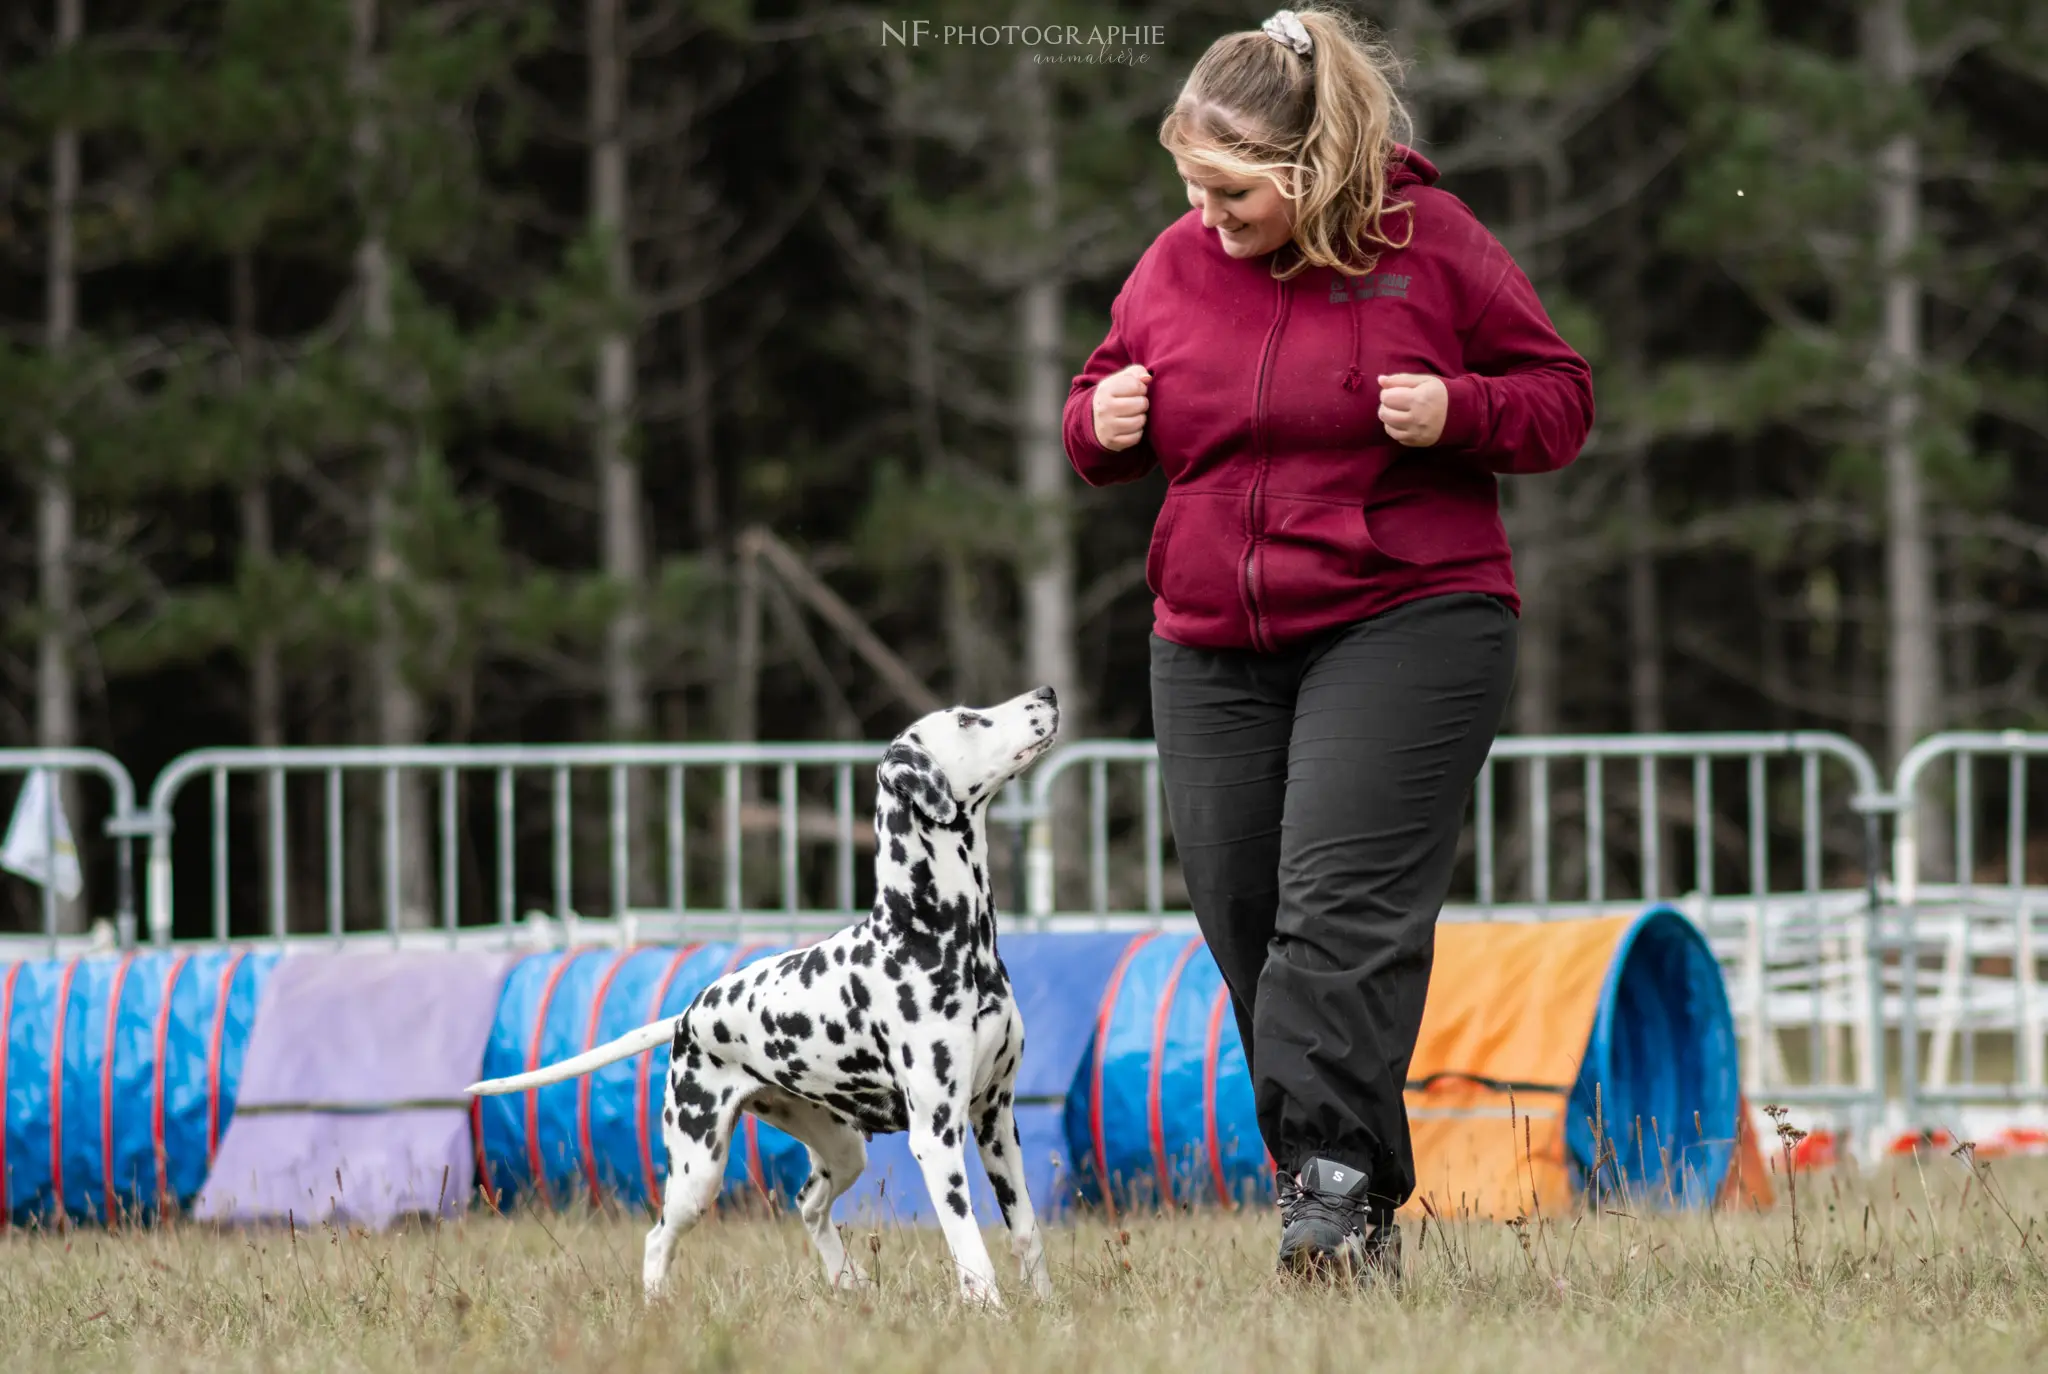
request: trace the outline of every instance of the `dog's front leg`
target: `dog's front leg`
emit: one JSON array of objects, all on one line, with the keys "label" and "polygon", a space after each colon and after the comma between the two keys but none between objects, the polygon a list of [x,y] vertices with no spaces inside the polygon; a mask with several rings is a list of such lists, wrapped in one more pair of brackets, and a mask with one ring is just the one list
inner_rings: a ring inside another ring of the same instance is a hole
[{"label": "dog's front leg", "polygon": [[906,1100],[910,1116],[910,1143],[959,1275],[962,1296],[966,1301],[999,1309],[1002,1305],[991,1259],[969,1202],[964,1144],[967,1127],[965,1101],[941,1100]]},{"label": "dog's front leg", "polygon": [[1010,1088],[1005,1084],[988,1108],[979,1112],[973,1125],[983,1164],[1012,1239],[1012,1250],[1018,1260],[1021,1274],[1040,1299],[1051,1298],[1052,1290],[1045,1259],[1043,1242],[1025,1177],[1024,1160],[1012,1105]]}]

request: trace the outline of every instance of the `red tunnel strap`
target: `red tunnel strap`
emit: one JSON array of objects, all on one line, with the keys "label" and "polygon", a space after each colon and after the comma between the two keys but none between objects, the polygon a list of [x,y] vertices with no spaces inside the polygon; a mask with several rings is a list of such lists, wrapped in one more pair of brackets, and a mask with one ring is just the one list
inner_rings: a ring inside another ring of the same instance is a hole
[{"label": "red tunnel strap", "polygon": [[[539,1070],[543,1036],[552,1002],[559,983],[569,968],[581,958],[581,953],[566,954],[551,972],[544,986],[534,1022],[525,1072]],[[552,1205],[545,1176],[539,1138],[538,1095],[540,1088],[536,1087],[526,1090],[525,1114],[529,1166],[537,1189],[544,1205]]]},{"label": "red tunnel strap", "polygon": [[1230,1009],[1230,992],[1227,984],[1221,984],[1210,1007],[1204,1056],[1203,1086],[1204,1104],[1204,1142],[1218,1204],[1234,1210],[1237,1204],[1230,1192],[1220,1150],[1217,1115],[1218,1069],[1222,1031]]},{"label": "red tunnel strap", "polygon": [[160,1216],[168,1204],[169,1192],[165,1121],[166,1060],[168,1029],[171,1018],[173,1000],[179,979],[191,956],[188,952],[176,956],[167,974],[153,1034],[153,1082],[151,1132],[156,1181],[156,1201]]},{"label": "red tunnel strap", "polygon": [[[590,1114],[593,1074],[584,1074],[579,1081],[579,1098],[577,1115],[579,1143],[591,1202],[595,1206],[602,1202],[591,1131]],[[593,995],[586,1026],[585,1051],[595,1048],[605,1000],[618,971],[639,951],[636,946],[618,954],[603,975]]]},{"label": "red tunnel strap", "polygon": [[51,1058],[51,1170],[54,1196],[60,1225],[65,1216],[63,1165],[63,1095],[65,1036],[70,990],[79,961],[75,959],[66,965],[60,979],[55,1012]]},{"label": "red tunnel strap", "polygon": [[[469,1112],[476,1166],[477,1183],[486,1205],[498,1212],[498,1194],[491,1177],[488,1153],[485,1144],[482,1097],[471,1098]],[[529,953],[521,956],[507,973],[507,982],[518,967],[541,955]],[[483,1072],[480,1064],[479,1075]]]},{"label": "red tunnel strap", "polygon": [[472,1097],[469,1112],[475,1158],[476,1177],[486,1205],[494,1211],[498,1210],[497,1196],[491,1180],[484,1143],[484,1133],[482,1117],[482,1097]]},{"label": "red tunnel strap", "polygon": [[11,1216],[11,1190],[9,1183],[5,1122],[8,1087],[8,1066],[12,1016],[15,988],[22,966],[18,961],[9,969],[4,982],[0,982],[0,1233],[9,1227]]},{"label": "red tunnel strap", "polygon": [[1160,934],[1158,930],[1140,933],[1127,946],[1114,969],[1099,1005],[1091,1064],[1090,1123],[1096,1175],[1107,1207],[1112,1218],[1116,1216],[1117,1210],[1108,1172],[1103,1117],[1103,1080],[1106,1043],[1116,1001],[1129,965],[1140,950]]},{"label": "red tunnel strap", "polygon": [[110,1227],[116,1225],[118,1217],[114,1152],[114,1074],[116,1058],[118,1021],[125,981],[136,956],[131,952],[122,958],[115,971],[110,992],[106,1019],[101,1080],[101,1139],[105,1202],[104,1222]]},{"label": "red tunnel strap", "polygon": [[[656,1205],[660,1192],[660,1182],[653,1154],[649,1122],[649,1109],[655,1050],[651,1048],[643,1053],[643,1061],[637,1079],[635,1119],[649,1202]],[[676,952],[656,987],[645,1019],[649,1022],[661,1019],[667,994],[678,972],[704,946],[700,942],[685,946]]]},{"label": "red tunnel strap", "polygon": [[744,1119],[744,1130],[746,1141],[747,1172],[749,1181],[765,1202],[770,1200],[760,1160],[757,1132],[758,1120],[749,1112]]},{"label": "red tunnel strap", "polygon": [[1164,1132],[1162,1091],[1163,1069],[1172,1010],[1181,977],[1192,956],[1204,947],[1201,939],[1190,937],[1169,971],[1155,1015],[1148,1090],[1148,1126],[1154,1161],[1158,1205],[1163,1208],[1170,1206],[1173,1200],[1172,1172],[1167,1155]]},{"label": "red tunnel strap", "polygon": [[216,1155],[220,1123],[222,1066],[225,1026],[234,980],[239,968],[247,956],[247,951],[240,951],[231,958],[223,970],[217,988],[217,999],[208,1054],[208,1073],[207,1160],[210,1173]]}]

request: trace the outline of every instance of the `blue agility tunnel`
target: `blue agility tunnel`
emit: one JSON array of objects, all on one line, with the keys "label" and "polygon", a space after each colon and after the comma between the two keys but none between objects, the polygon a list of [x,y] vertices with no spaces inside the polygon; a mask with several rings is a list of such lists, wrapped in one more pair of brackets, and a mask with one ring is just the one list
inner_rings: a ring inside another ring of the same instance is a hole
[{"label": "blue agility tunnel", "polygon": [[1081,1201],[1134,1207],[1252,1200],[1272,1193],[1271,1168],[1257,1125],[1241,1039],[1220,972],[1199,936],[1143,933],[1122,938],[1123,948],[1098,1005],[1081,1022],[1089,1036],[1063,1112],[1066,1141],[1075,1163],[1075,1189]]},{"label": "blue agility tunnel", "polygon": [[[1527,1198],[1514,1173],[1554,1153],[1557,1177],[1576,1193],[1594,1184],[1649,1201],[1701,1208],[1717,1199],[1735,1157],[1740,1098],[1736,1037],[1722,972],[1702,934],[1674,908],[1659,906],[1629,917],[1514,925],[1463,923],[1440,926],[1427,1013],[1411,1070],[1408,1098],[1419,1185],[1449,1176],[1452,1196]],[[1064,1132],[1082,1201],[1144,1208],[1271,1200],[1273,1170],[1258,1127],[1239,1031],[1215,963],[1195,936],[1146,933],[1130,937],[1095,1014],[1091,1040],[1068,1097]],[[1506,1125],[1514,1106],[1530,1127],[1520,1141]],[[1436,1090],[1447,1080],[1457,1099],[1446,1105]]]},{"label": "blue agility tunnel", "polygon": [[[478,1121],[487,1195],[503,1208],[534,1199],[559,1206],[572,1198],[614,1199],[634,1210],[651,1211],[667,1173],[661,1121],[668,1051],[660,1047],[567,1081],[531,1090],[479,1099]],[[572,1057],[660,1017],[678,1015],[715,978],[787,949],[783,944],[723,942],[627,951],[599,948],[537,954],[522,960],[507,977],[483,1060],[483,1078],[507,1077]],[[800,1142],[748,1115],[743,1117],[726,1162],[725,1197],[755,1194],[787,1206],[809,1173],[808,1151]]]},{"label": "blue agility tunnel", "polygon": [[[1568,1152],[1579,1187],[1590,1187],[1597,1176],[1601,1189],[1641,1197],[1664,1196],[1689,1209],[1713,1204],[1734,1162],[1741,1097],[1737,1039],[1723,973],[1703,934],[1677,910],[1661,905],[1644,913],[1623,932],[1608,966],[1580,1074],[1575,1081],[1566,1120]],[[1596,1152],[1595,1126],[1608,1139],[1608,1149]]]},{"label": "blue agility tunnel", "polygon": [[225,949],[188,953],[152,953],[19,963],[0,970],[0,1104],[5,1110],[0,1134],[0,1222],[50,1225],[61,1215],[72,1222],[148,1221],[188,1205],[203,1185],[217,1142],[232,1111],[250,1027],[259,995],[278,957],[275,953]]}]

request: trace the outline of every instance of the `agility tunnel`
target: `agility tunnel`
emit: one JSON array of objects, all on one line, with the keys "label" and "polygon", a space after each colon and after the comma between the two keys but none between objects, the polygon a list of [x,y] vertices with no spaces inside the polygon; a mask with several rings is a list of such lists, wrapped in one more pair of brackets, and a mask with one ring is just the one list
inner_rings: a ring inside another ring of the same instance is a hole
[{"label": "agility tunnel", "polygon": [[82,960],[23,962],[0,969],[0,1103],[5,1105],[0,1133],[0,1225],[151,1221],[167,1208],[187,1207],[204,1184],[222,1134],[234,1110],[250,1028],[258,1001],[279,957],[273,952],[218,949],[183,953],[147,953]]},{"label": "agility tunnel", "polygon": [[[472,1078],[509,1076],[566,1058],[684,1007],[717,976],[787,952],[787,944],[716,942],[672,947],[463,954],[292,954],[231,949],[31,962],[0,969],[0,1150],[8,1219],[85,1221],[156,1217],[162,1205],[223,1221],[318,1217],[301,1192],[342,1170],[358,1198],[385,1184],[388,1197],[345,1213],[375,1226],[402,1212],[595,1204],[648,1214],[666,1178],[660,1119],[667,1053],[661,1046],[560,1085],[471,1101],[459,1091]],[[1407,1093],[1422,1205],[1443,1217],[1568,1211],[1588,1189],[1691,1208],[1725,1197],[1739,1178],[1753,1197],[1769,1198],[1753,1142],[1732,1170],[1745,1115],[1738,1095],[1735,1036],[1720,970],[1699,932],[1673,909],[1593,920],[1439,926],[1429,999]],[[1052,1220],[1073,1206],[1237,1206],[1271,1199],[1273,1185],[1235,1017],[1217,968],[1198,938],[1180,933],[1008,934],[1001,947],[1027,1032],[1015,1106],[1035,1210]],[[834,1210],[841,1223],[923,1223],[936,1216],[904,1133],[871,1139],[866,1173]],[[809,1169],[803,1144],[746,1115],[728,1154],[722,1201],[790,1206]],[[983,1225],[1000,1220],[977,1150],[967,1151],[970,1201]]]},{"label": "agility tunnel", "polygon": [[[1439,926],[1427,1006],[1406,1095],[1419,1180],[1411,1210],[1494,1217],[1567,1209],[1589,1188],[1649,1205],[1704,1206],[1724,1196],[1742,1127],[1736,1040],[1722,973],[1698,929],[1672,908],[1660,906],[1631,916],[1534,924],[1460,923]],[[1146,933],[1132,938],[1097,1011],[1095,1029],[1064,1116],[1079,1198],[1124,1208],[1270,1201],[1273,1171],[1260,1136],[1236,1020],[1216,966],[1197,936]]]}]

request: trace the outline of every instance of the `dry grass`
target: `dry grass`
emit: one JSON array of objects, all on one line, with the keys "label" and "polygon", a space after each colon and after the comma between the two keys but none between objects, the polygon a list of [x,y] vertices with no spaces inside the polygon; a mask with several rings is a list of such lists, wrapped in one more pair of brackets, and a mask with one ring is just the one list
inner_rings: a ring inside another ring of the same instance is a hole
[{"label": "dry grass", "polygon": [[2048,1168],[1935,1158],[1868,1179],[1803,1179],[1797,1210],[1691,1219],[1607,1213],[1512,1226],[1473,1223],[1408,1229],[1409,1283],[1405,1297],[1298,1290],[1271,1277],[1276,1214],[1130,1218],[1126,1232],[1095,1222],[1058,1226],[1051,1236],[1056,1299],[1042,1307],[1019,1293],[1000,1233],[991,1232],[1012,1310],[993,1316],[957,1306],[936,1231],[848,1232],[857,1249],[874,1248],[882,1286],[864,1299],[830,1296],[794,1218],[708,1221],[679,1246],[674,1297],[644,1312],[636,1288],[642,1226],[634,1219],[585,1214],[509,1220],[479,1213],[459,1225],[380,1235],[297,1232],[221,1234],[191,1226],[127,1233],[17,1234],[0,1238],[0,1371],[156,1371],[537,1371],[833,1370],[1188,1371],[1643,1371],[1991,1371],[2048,1369]]}]

